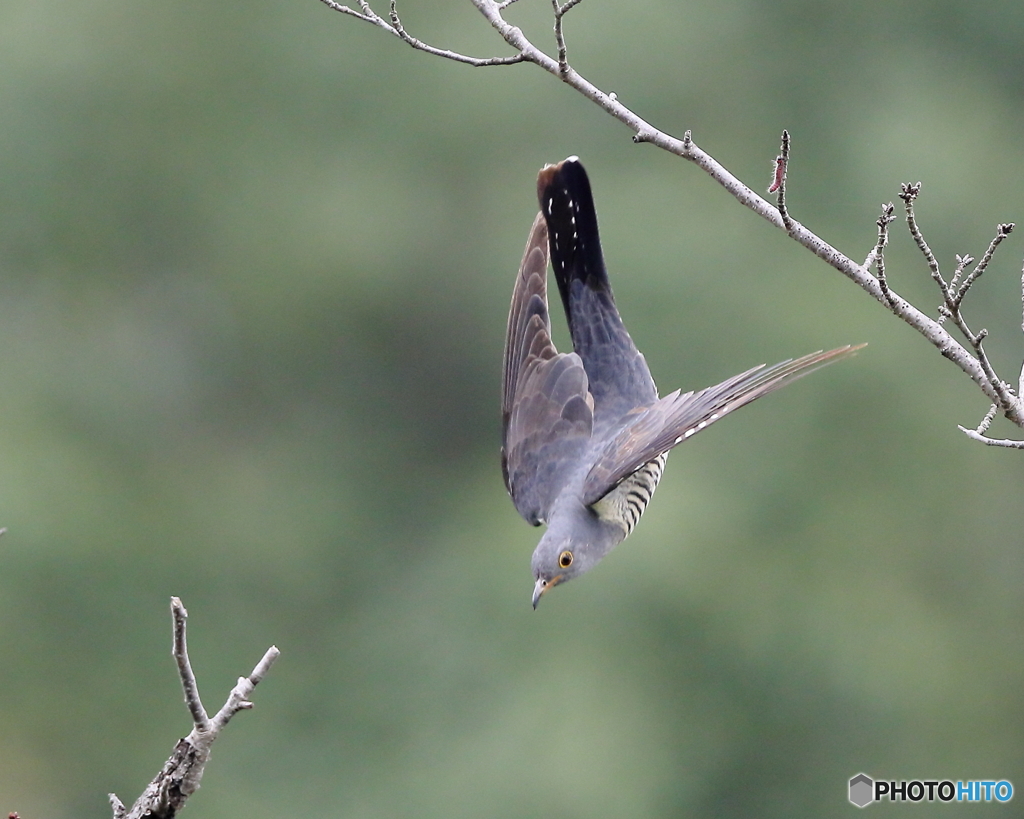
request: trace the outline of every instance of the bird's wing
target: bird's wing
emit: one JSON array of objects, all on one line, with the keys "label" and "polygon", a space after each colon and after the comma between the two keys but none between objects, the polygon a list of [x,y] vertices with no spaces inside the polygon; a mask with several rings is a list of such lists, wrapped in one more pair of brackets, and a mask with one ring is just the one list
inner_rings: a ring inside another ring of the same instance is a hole
[{"label": "bird's wing", "polygon": [[733,411],[823,366],[853,353],[865,345],[856,345],[815,353],[767,367],[762,365],[735,376],[719,384],[700,391],[682,394],[678,391],[666,396],[647,408],[636,412],[635,417],[605,448],[586,477],[583,490],[583,501],[587,506],[595,503],[627,477],[647,463]]},{"label": "bird's wing", "polygon": [[575,353],[559,354],[552,341],[546,291],[548,256],[547,227],[539,213],[534,222],[514,288],[508,322],[504,356],[502,405],[503,423],[502,465],[506,486],[518,511],[530,524],[537,525],[546,521],[550,506],[590,439],[593,425],[593,402],[582,361]]},{"label": "bird's wing", "polygon": [[649,405],[657,399],[657,391],[644,357],[637,350],[618,313],[607,274],[599,237],[597,216],[587,174],[577,158],[571,157],[558,164],[546,166],[538,175],[538,199],[548,227],[551,260],[575,351],[580,357],[586,370],[599,423],[605,419],[615,420],[639,405]]}]

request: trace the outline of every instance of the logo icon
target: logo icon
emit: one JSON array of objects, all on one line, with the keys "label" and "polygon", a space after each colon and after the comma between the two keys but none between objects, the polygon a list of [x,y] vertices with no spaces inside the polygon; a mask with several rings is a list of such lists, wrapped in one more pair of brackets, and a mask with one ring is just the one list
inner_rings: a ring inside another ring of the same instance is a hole
[{"label": "logo icon", "polygon": [[864,773],[860,773],[849,780],[849,802],[862,809],[874,801],[874,781]]}]

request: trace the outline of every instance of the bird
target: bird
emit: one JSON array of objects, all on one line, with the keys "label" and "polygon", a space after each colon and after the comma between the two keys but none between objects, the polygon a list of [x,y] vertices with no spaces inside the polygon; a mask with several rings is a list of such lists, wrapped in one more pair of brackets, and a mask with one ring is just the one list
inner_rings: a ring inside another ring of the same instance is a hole
[{"label": "bird", "polygon": [[[865,345],[850,345],[750,369],[703,390],[659,395],[644,356],[638,351],[617,310],[604,261],[590,182],[578,157],[572,156],[557,164],[543,166],[536,183],[540,210],[533,223],[512,294],[504,350],[502,396],[502,468],[505,485],[517,511],[530,525],[547,527],[532,556],[533,609],[546,592],[590,570],[633,531],[660,482],[670,450],[741,407],[825,365],[847,357]],[[549,258],[569,329],[573,352],[559,352],[553,344],[547,294],[547,272]]]}]

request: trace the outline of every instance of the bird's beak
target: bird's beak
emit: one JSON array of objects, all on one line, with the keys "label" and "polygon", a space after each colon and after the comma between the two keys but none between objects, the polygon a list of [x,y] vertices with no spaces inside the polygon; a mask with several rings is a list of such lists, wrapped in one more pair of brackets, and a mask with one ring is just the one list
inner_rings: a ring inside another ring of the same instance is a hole
[{"label": "bird's beak", "polygon": [[535,611],[542,595],[551,588],[561,581],[563,575],[558,575],[546,582],[543,578],[539,578],[536,582],[532,597],[532,606]]}]

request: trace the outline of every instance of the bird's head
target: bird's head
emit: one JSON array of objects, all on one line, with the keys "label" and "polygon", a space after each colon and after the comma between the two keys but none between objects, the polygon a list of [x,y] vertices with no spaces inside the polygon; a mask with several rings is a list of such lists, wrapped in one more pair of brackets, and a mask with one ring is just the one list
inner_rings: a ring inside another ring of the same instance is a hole
[{"label": "bird's head", "polygon": [[[570,540],[559,543],[545,543],[543,539],[533,554],[532,567],[535,583],[532,598],[532,606],[536,608],[542,595],[552,588],[571,579],[585,571],[585,552]],[[578,559],[577,554],[584,555]]]},{"label": "bird's head", "polygon": [[580,516],[572,516],[573,520],[554,520],[538,544],[532,556],[532,570],[534,581],[532,604],[535,609],[541,597],[552,588],[585,573],[595,566],[608,551],[623,539],[624,532],[618,527],[610,526],[603,522],[589,508]]}]

